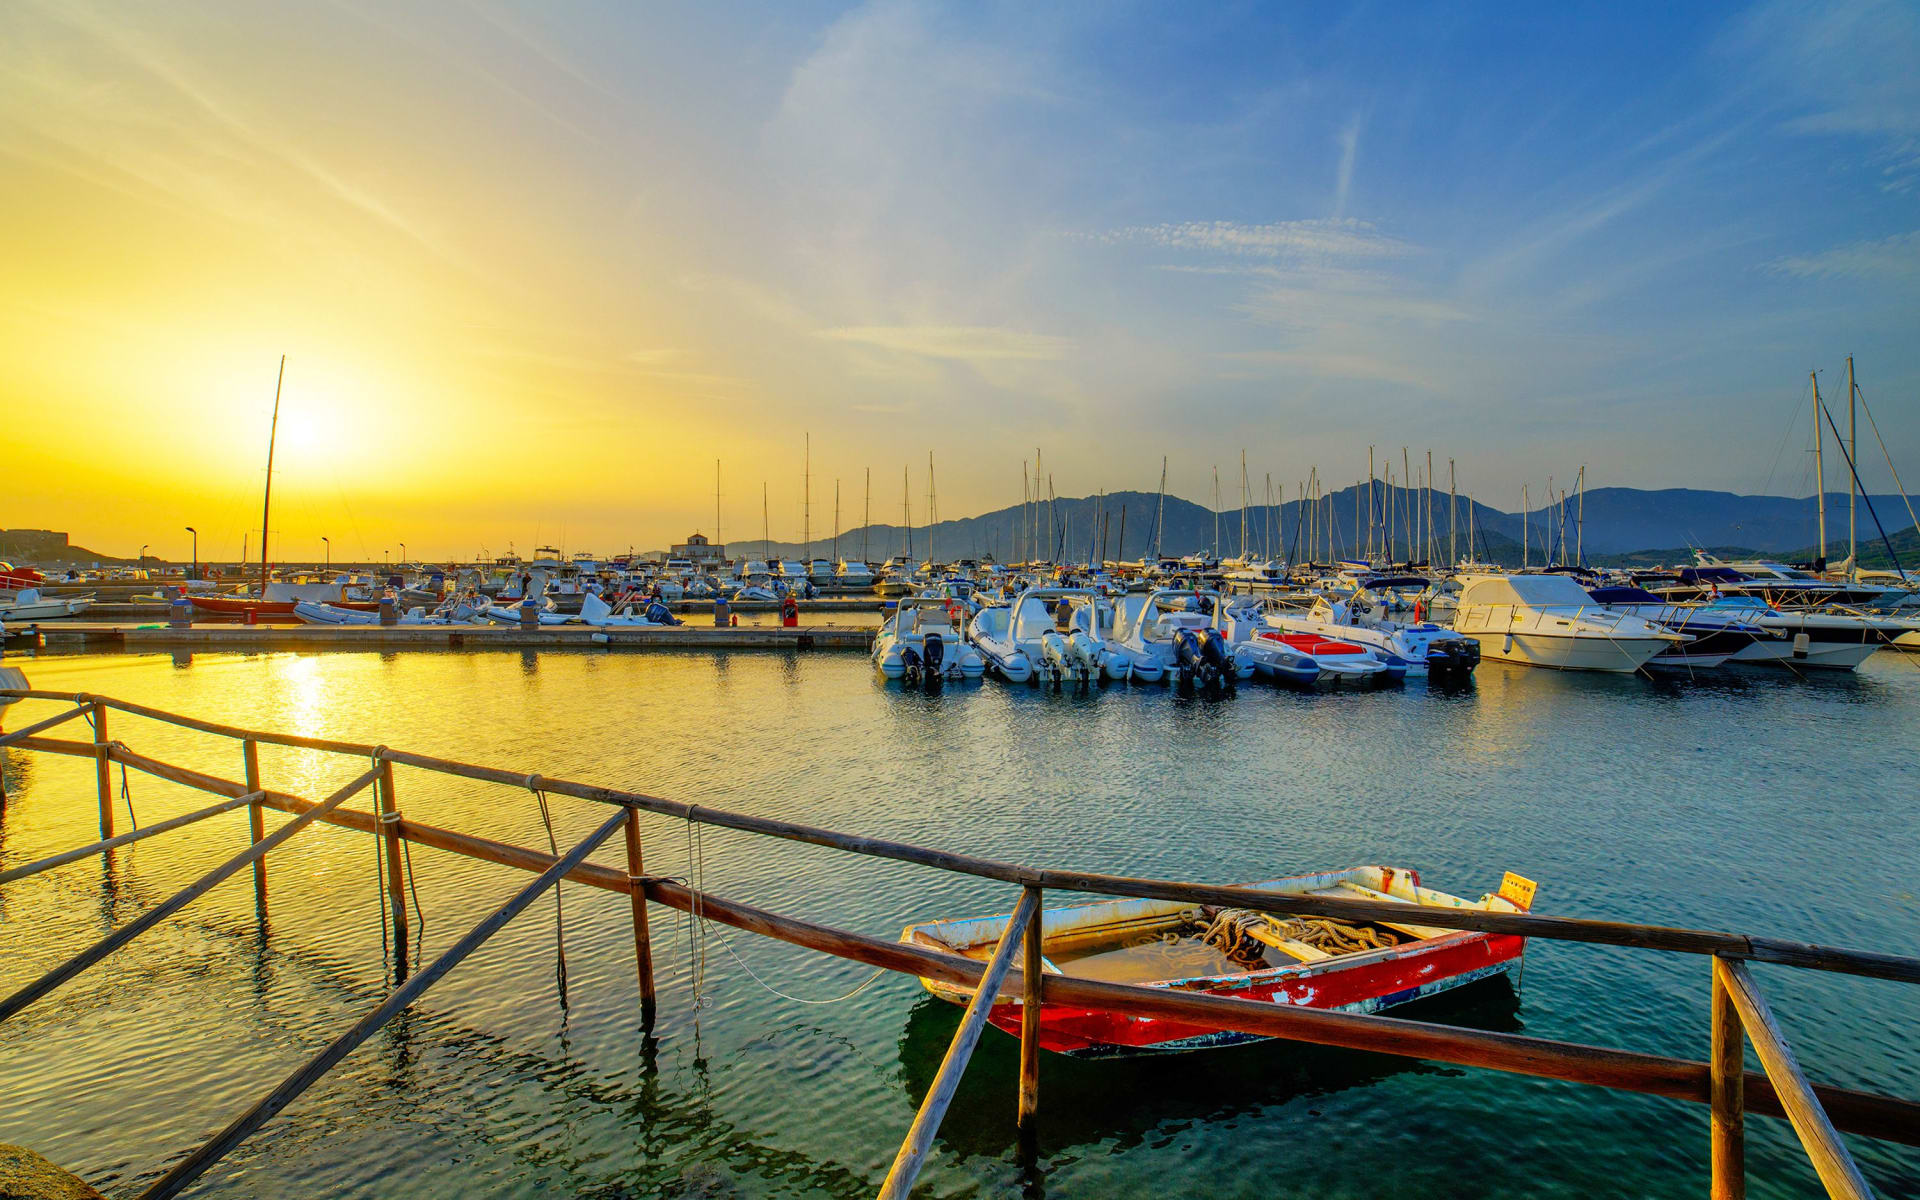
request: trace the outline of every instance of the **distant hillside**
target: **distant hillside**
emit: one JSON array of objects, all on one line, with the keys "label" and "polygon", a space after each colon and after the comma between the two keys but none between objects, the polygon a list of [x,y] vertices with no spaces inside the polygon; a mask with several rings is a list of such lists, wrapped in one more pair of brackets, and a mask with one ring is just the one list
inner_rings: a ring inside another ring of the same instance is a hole
[{"label": "distant hillside", "polygon": [[[1567,559],[1579,548],[1590,562],[1622,556],[1672,563],[1691,559],[1690,546],[1718,547],[1730,554],[1802,555],[1817,528],[1815,499],[1740,495],[1691,489],[1595,488],[1585,495],[1583,531],[1578,497],[1526,513],[1507,513],[1462,496],[1457,500],[1458,527],[1454,542],[1459,555],[1519,564],[1523,530],[1535,563],[1559,556],[1563,525]],[[1128,491],[1097,497],[1064,498],[1023,511],[1020,505],[911,530],[911,551],[918,557],[1048,558],[1048,546],[1066,558],[1138,559],[1155,551],[1175,555],[1215,551],[1228,557],[1241,551],[1242,510],[1219,512],[1174,496],[1165,497],[1163,529],[1155,530],[1161,500],[1155,493]],[[1308,508],[1318,558],[1325,559],[1329,531],[1335,558],[1365,554],[1367,501],[1365,485],[1357,483]],[[1248,549],[1261,557],[1305,557],[1306,522],[1298,502],[1251,508],[1246,513]],[[908,552],[908,533],[900,525],[874,525],[841,534],[838,555],[879,560]],[[1414,489],[1376,487],[1375,506],[1393,511],[1392,557],[1408,558],[1406,513],[1410,504],[1424,507],[1429,497]],[[1449,538],[1447,493],[1431,492],[1435,557],[1446,557]],[[798,557],[803,550],[797,543],[732,542],[728,552],[736,555]],[[1871,498],[1888,530],[1911,526],[1898,495]],[[1828,534],[1844,528],[1845,493],[1828,496]],[[833,554],[832,539],[824,537],[811,548],[817,557]],[[1321,524],[1331,512],[1331,532]],[[1477,549],[1467,548],[1470,529]]]}]

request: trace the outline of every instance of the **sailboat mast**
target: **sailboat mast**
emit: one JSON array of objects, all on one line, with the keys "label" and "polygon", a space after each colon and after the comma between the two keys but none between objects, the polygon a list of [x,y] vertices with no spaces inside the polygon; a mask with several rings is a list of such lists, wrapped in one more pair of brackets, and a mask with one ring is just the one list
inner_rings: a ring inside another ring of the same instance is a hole
[{"label": "sailboat mast", "polygon": [[1427,452],[1427,462],[1423,494],[1425,510],[1425,534],[1423,544],[1423,559],[1430,564],[1433,553],[1433,477],[1432,452],[1430,447]]},{"label": "sailboat mast", "polygon": [[1529,510],[1530,503],[1527,484],[1523,483],[1523,570],[1530,566],[1530,543]]},{"label": "sailboat mast", "polygon": [[1457,489],[1454,460],[1449,458],[1449,517],[1448,521],[1449,539],[1449,547],[1448,564],[1450,568],[1458,563],[1457,548]]},{"label": "sailboat mast", "polygon": [[935,483],[933,455],[929,450],[929,491],[927,511],[927,538],[929,550],[928,557],[929,564],[934,562],[936,557],[934,546],[934,529],[938,520],[937,511],[937,493]]},{"label": "sailboat mast", "polygon": [[1584,474],[1585,468],[1583,463],[1579,471],[1576,484],[1578,499],[1576,534],[1576,565],[1584,565]]},{"label": "sailboat mast", "polygon": [[835,484],[833,551],[833,558],[837,566],[840,559],[838,544],[840,533],[840,480],[836,477]]},{"label": "sailboat mast", "polygon": [[713,543],[716,546],[724,546],[724,541],[721,534],[721,466],[720,460],[716,458],[715,469],[715,519]]},{"label": "sailboat mast", "polygon": [[1367,558],[1370,566],[1377,563],[1375,551],[1375,515],[1374,492],[1375,460],[1374,447],[1369,445],[1369,467],[1367,489]]},{"label": "sailboat mast", "polygon": [[1167,465],[1168,459],[1164,455],[1155,523],[1153,546],[1153,554],[1156,560],[1161,556],[1164,523],[1164,505],[1166,489]]},{"label": "sailboat mast", "polygon": [[913,553],[912,546],[912,531],[910,509],[910,468],[903,466],[903,514],[905,547],[904,556],[911,559]]},{"label": "sailboat mast", "polygon": [[[1849,473],[1849,507],[1848,518],[1849,538],[1848,579],[1853,582],[1857,573],[1857,549],[1856,508],[1859,487],[1856,475],[1857,465]],[[1853,356],[1849,355],[1847,359],[1848,383],[1848,409],[1847,456],[1850,464],[1857,464],[1857,454],[1855,412],[1855,397],[1856,387],[1854,377]]]},{"label": "sailboat mast", "polygon": [[767,483],[763,480],[763,557],[771,559],[770,526],[768,508]]},{"label": "sailboat mast", "polygon": [[1214,559],[1218,560],[1220,540],[1219,532],[1220,504],[1218,473],[1217,464],[1213,469],[1213,493],[1212,500],[1214,533],[1211,552]]},{"label": "sailboat mast", "polygon": [[1823,437],[1821,425],[1822,402],[1819,394],[1816,372],[1810,372],[1813,392],[1813,420],[1815,436],[1815,454],[1818,543],[1815,558],[1815,569],[1823,572],[1825,565],[1827,540],[1826,519],[1826,504],[1823,469]]},{"label": "sailboat mast", "polygon": [[1240,555],[1243,561],[1247,558],[1248,511],[1250,500],[1245,449],[1243,447],[1241,454],[1242,480],[1242,504],[1240,534]]},{"label": "sailboat mast", "polygon": [[268,551],[271,491],[275,446],[277,439],[277,420],[283,382],[286,357],[283,353],[279,366],[271,424],[263,508],[262,554],[260,581],[260,594],[262,601],[266,596],[268,573]]},{"label": "sailboat mast", "polygon": [[870,562],[869,543],[871,524],[871,470],[870,466],[865,469],[865,496],[863,504],[862,551],[862,563]]}]

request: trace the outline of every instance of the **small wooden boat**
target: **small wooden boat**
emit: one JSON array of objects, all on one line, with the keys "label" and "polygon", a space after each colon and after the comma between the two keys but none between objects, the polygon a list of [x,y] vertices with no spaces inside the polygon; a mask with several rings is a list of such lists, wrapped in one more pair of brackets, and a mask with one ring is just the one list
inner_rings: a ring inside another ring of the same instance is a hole
[{"label": "small wooden boat", "polygon": [[[244,617],[250,614],[258,621],[276,620],[289,623],[301,620],[296,608],[304,601],[296,600],[266,600],[241,596],[194,596],[188,598],[196,611],[204,615],[228,617]],[[324,603],[332,607],[352,611],[376,613],[380,610],[378,601],[331,600]]]},{"label": "small wooden boat", "polygon": [[[1418,924],[1419,907],[1473,908],[1512,913],[1528,911],[1535,883],[1508,872],[1498,892],[1472,901],[1422,886],[1416,870],[1362,866],[1244,885],[1262,891],[1404,903],[1408,920],[1365,922],[1304,916],[1298,917],[1147,899],[1105,901],[1041,911],[1044,971],[1095,980],[1351,1012],[1371,1013],[1515,970],[1523,963],[1524,938]],[[1260,1040],[1257,1036],[1182,1022],[1048,1003],[1040,1013],[1041,1047],[1084,1058],[1196,1049]],[[1009,918],[1003,915],[909,925],[900,940],[919,947],[985,960],[991,956]],[[1023,1016],[1019,996],[1008,993],[989,1011],[991,1023],[1018,1037]],[[923,977],[926,989],[958,1005],[968,1003],[973,989]]]}]

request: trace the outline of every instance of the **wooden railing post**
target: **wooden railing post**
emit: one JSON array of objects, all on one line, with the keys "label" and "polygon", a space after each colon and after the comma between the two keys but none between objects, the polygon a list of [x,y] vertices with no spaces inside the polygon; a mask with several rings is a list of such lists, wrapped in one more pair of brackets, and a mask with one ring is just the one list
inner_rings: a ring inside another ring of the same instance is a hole
[{"label": "wooden railing post", "polygon": [[1710,1129],[1711,1133],[1711,1200],[1745,1200],[1744,1125],[1744,1031],[1725,979],[1726,960],[1715,955],[1711,961]]},{"label": "wooden railing post", "polygon": [[400,814],[395,802],[392,763],[383,757],[379,760],[379,785],[377,791],[378,821],[384,838],[386,854],[386,887],[391,911],[392,933],[394,942],[396,979],[404,981],[407,973],[408,951],[408,922],[402,861],[402,841],[399,830]]},{"label": "wooden railing post", "polygon": [[110,778],[109,741],[107,731],[107,709],[99,699],[93,699],[91,706],[96,762],[96,775],[99,809],[99,824],[101,840],[114,837],[113,826],[112,791]]},{"label": "wooden railing post", "polygon": [[625,833],[627,856],[627,875],[631,906],[638,981],[641,997],[643,1026],[649,1028],[653,1025],[656,1012],[656,998],[645,895],[642,885],[644,867],[637,809],[628,808],[626,812]]},{"label": "wooden railing post", "polygon": [[1744,962],[1715,958],[1716,971],[1782,1107],[1829,1196],[1850,1200],[1870,1200],[1872,1193],[1813,1090]]},{"label": "wooden railing post", "polygon": [[1024,933],[1022,1021],[1020,1039],[1020,1066],[1017,1124],[1024,1129],[1031,1129],[1038,1110],[1039,1072],[1039,1036],[1043,963],[1042,944],[1041,893],[1039,888],[1027,888],[1035,912]]},{"label": "wooden railing post", "polygon": [[[246,787],[249,792],[258,794],[261,790],[258,744],[252,737],[243,740],[243,755]],[[257,916],[263,920],[267,912],[267,886],[265,857],[263,856],[254,861],[253,871]],[[249,825],[251,841],[256,844],[265,837],[263,807],[257,799],[249,807]]]}]

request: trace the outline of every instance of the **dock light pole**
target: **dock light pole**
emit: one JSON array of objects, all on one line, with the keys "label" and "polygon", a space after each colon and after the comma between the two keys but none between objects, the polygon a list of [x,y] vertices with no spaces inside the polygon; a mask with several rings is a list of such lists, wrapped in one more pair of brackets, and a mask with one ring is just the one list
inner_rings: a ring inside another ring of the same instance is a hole
[{"label": "dock light pole", "polygon": [[185,527],[186,531],[193,535],[192,566],[188,579],[198,579],[197,528]]},{"label": "dock light pole", "polygon": [[147,556],[148,544],[143,544],[141,548],[139,558],[136,564],[137,568],[144,568],[145,560]]},{"label": "dock light pole", "polygon": [[406,543],[402,542],[400,544],[403,565],[408,561],[408,557]]},{"label": "dock light pole", "polygon": [[330,570],[331,560],[330,537],[322,536],[322,540],[325,548],[325,559],[326,565]]}]

